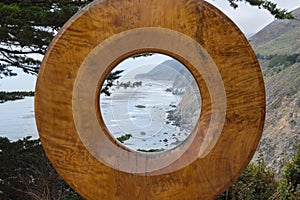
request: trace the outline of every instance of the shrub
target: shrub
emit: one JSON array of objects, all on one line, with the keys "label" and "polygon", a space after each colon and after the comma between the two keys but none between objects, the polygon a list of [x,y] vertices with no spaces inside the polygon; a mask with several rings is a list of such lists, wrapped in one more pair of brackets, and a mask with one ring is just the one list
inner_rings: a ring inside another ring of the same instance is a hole
[{"label": "shrub", "polygon": [[300,199],[300,149],[299,146],[297,152],[291,162],[288,162],[284,170],[284,173],[282,178],[279,182],[279,184],[276,193],[274,194],[272,199],[276,200],[278,199],[283,200],[287,199],[292,200]]},{"label": "shrub", "polygon": [[255,163],[250,163],[245,170],[234,184],[227,189],[224,193],[217,198],[217,200],[248,200],[261,199],[259,200],[269,199],[276,192],[277,184],[274,177],[274,173],[270,170],[266,168],[266,165],[261,154],[258,159]]},{"label": "shrub", "polygon": [[300,54],[293,54],[289,55],[275,55],[267,57],[270,61],[268,65],[269,68],[277,67],[283,65],[286,67],[290,66],[298,62],[299,62],[300,56]]}]

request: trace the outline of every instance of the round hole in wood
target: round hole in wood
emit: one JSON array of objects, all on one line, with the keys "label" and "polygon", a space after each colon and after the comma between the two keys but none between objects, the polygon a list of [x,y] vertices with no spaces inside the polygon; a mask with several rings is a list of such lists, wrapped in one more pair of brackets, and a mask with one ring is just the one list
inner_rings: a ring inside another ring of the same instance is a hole
[{"label": "round hole in wood", "polygon": [[159,53],[148,52],[133,55],[120,62],[109,74],[106,78],[100,90],[100,112],[105,125],[112,139],[130,150],[149,153],[166,151],[175,148],[184,142],[196,126],[200,116],[201,104],[201,98],[199,89],[196,81],[190,71],[181,63],[172,57]]}]

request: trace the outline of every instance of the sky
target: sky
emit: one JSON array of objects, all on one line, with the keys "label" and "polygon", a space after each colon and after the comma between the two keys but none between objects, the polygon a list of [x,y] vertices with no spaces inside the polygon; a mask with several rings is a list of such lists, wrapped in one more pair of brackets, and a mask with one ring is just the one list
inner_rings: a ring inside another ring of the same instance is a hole
[{"label": "sky", "polygon": [[141,74],[146,73],[153,69],[157,64],[162,63],[167,60],[173,59],[172,58],[172,57],[162,54],[157,53],[150,56],[133,58],[131,57],[124,60],[117,65],[114,69],[115,70],[124,70],[122,73],[122,78],[126,78],[126,80],[129,80],[134,79],[135,74]]},{"label": "sky", "polygon": [[[226,0],[205,0],[218,8],[230,18],[235,22],[235,23],[242,31],[246,36],[252,35],[256,33],[274,20],[274,16],[273,16],[267,11],[263,9],[259,9],[243,2],[239,3],[239,6],[236,10],[229,6],[229,2]],[[300,7],[300,0],[269,0],[272,2],[278,4],[279,8],[286,9],[289,11],[291,11],[299,7]]]},{"label": "sky", "polygon": [[[239,3],[239,6],[236,10],[229,6],[228,0],[206,0],[218,8],[230,18],[241,30],[246,36],[250,36],[256,33],[274,20],[274,17],[265,10],[250,6],[250,5],[243,2]],[[0,91],[35,91],[35,85],[37,77],[32,75],[25,75],[22,71],[13,69],[19,74],[15,77],[6,77],[0,80]],[[291,11],[299,7],[300,7],[300,0],[271,0],[272,2],[277,3],[279,7]]]}]

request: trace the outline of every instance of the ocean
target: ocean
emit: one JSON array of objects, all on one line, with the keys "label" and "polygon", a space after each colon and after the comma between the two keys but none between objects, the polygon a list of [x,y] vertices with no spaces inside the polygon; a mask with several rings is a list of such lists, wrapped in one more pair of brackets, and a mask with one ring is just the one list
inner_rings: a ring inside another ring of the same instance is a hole
[{"label": "ocean", "polygon": [[[114,89],[113,95],[108,96],[101,95],[100,105],[103,118],[106,125],[112,136],[116,139],[129,133],[132,137],[124,142],[125,146],[133,150],[139,150],[162,149],[167,150],[173,148],[186,139],[189,133],[182,130],[167,119],[168,111],[174,110],[176,106],[181,100],[181,96],[175,95],[165,89],[172,87],[172,82],[165,81],[160,83],[148,81],[144,81],[142,87],[123,89],[125,88]],[[26,97],[25,99],[5,102],[0,104],[0,137],[6,137],[10,140],[15,141],[31,135],[33,140],[39,138],[34,115],[34,97]]]},{"label": "ocean", "polygon": [[10,141],[15,141],[24,137],[31,136],[33,140],[39,138],[38,133],[35,122],[34,113],[34,97],[26,97],[25,99],[5,102],[0,104],[0,137],[7,137]]},{"label": "ocean", "polygon": [[121,136],[131,135],[128,139],[121,142],[128,148],[134,150],[158,150],[162,151],[171,149],[177,146],[187,138],[189,134],[189,131],[180,130],[180,127],[176,126],[172,120],[168,119],[168,113],[176,108],[176,106],[180,103],[182,96],[171,94],[173,93],[167,90],[172,87],[173,81],[166,81],[154,82],[150,80],[142,80],[142,86],[133,88],[132,87],[126,88],[119,87],[114,89],[111,96],[106,96],[101,93],[100,104],[101,112],[103,120],[112,137],[116,139],[123,137]]}]

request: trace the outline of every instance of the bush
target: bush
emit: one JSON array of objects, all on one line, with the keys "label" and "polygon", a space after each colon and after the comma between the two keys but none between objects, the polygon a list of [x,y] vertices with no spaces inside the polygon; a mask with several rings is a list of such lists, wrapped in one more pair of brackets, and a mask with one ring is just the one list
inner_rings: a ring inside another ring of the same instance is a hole
[{"label": "bush", "polygon": [[268,199],[276,192],[277,184],[274,177],[274,173],[270,170],[266,168],[266,165],[261,154],[258,160],[254,163],[250,163],[245,170],[234,184],[227,189],[224,193],[217,198],[217,200],[254,200],[259,199],[261,200]]},{"label": "bush", "polygon": [[299,147],[295,156],[292,160],[292,161],[287,163],[286,167],[285,167],[283,176],[279,183],[276,193],[273,196],[273,200],[277,199],[284,200],[286,199],[291,200],[295,200],[300,199],[300,149]]},{"label": "bush", "polygon": [[287,163],[284,170],[284,173],[280,181],[277,183],[275,179],[272,171],[267,169],[261,154],[258,160],[254,163],[250,163],[246,169],[241,175],[235,183],[231,186],[222,194],[216,200],[262,200],[266,199],[273,200],[296,200],[300,199],[300,149],[299,146],[297,152],[292,161]]},{"label": "bush", "polygon": [[269,68],[277,67],[283,65],[286,67],[290,66],[298,62],[299,62],[300,56],[300,54],[292,54],[290,55],[276,55],[270,56],[268,57],[270,61],[268,65]]}]

